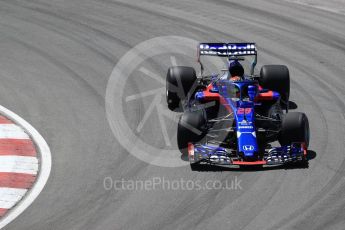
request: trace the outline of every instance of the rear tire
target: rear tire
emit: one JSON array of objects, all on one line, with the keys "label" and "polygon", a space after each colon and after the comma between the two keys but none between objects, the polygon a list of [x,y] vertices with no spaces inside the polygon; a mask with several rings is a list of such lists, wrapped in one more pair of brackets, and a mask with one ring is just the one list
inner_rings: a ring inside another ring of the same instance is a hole
[{"label": "rear tire", "polygon": [[175,109],[179,108],[180,103],[180,99],[177,94],[168,90],[166,90],[166,97],[168,108],[172,111],[176,110]]},{"label": "rear tire", "polygon": [[173,67],[170,67],[167,74],[166,81],[166,98],[169,110],[174,110],[180,107],[181,101],[185,100],[186,99],[189,92],[193,87],[197,79],[195,70],[191,67],[181,66],[177,66]]},{"label": "rear tire", "polygon": [[310,137],[309,122],[307,117],[304,113],[296,112],[289,112],[291,113],[287,113],[283,119],[282,123],[282,127],[280,135],[279,141],[282,146],[285,145],[289,145],[294,142],[299,143],[304,143],[306,148],[308,148],[309,144]]},{"label": "rear tire", "polygon": [[260,84],[263,88],[271,90],[278,92],[281,96],[281,103],[282,101],[285,106],[289,106],[288,105],[290,90],[290,80],[289,71],[287,67],[283,65],[265,65],[261,67],[260,76]]},{"label": "rear tire", "polygon": [[178,147],[181,153],[184,154],[188,154],[188,143],[191,142],[196,142],[201,140],[204,136],[206,128],[206,122],[205,113],[202,109],[198,111],[186,111],[180,118],[178,123],[177,136],[177,141]]}]

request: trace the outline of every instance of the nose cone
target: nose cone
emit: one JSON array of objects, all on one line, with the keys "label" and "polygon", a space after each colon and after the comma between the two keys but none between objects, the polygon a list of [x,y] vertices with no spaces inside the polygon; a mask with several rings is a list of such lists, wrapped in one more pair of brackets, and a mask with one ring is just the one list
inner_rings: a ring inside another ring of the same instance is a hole
[{"label": "nose cone", "polygon": [[257,148],[256,135],[254,130],[249,130],[251,131],[245,131],[237,132],[238,140],[238,151],[243,153],[245,157],[253,157],[255,156],[255,152],[257,152]]}]

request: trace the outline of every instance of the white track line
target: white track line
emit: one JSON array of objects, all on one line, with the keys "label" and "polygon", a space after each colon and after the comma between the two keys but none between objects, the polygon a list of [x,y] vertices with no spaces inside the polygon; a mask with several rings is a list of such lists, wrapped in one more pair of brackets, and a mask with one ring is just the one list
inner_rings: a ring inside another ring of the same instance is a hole
[{"label": "white track line", "polygon": [[345,14],[345,10],[343,2],[341,2],[333,1],[333,3],[330,1],[315,1],[297,0],[286,0],[284,1],[301,5],[308,7],[330,12],[343,15]]},{"label": "white track line", "polygon": [[31,189],[26,193],[24,198],[9,211],[0,221],[0,230],[12,221],[22,213],[25,209],[29,207],[32,203],[38,196],[43,189],[49,177],[51,169],[51,153],[48,145],[42,136],[38,132],[38,131],[22,118],[16,114],[4,107],[0,105],[0,113],[8,117],[13,121],[24,128],[25,131],[29,134],[36,145],[37,151],[40,156],[40,170],[37,178],[35,183]]},{"label": "white track line", "polygon": [[171,56],[170,59],[172,66],[177,66],[176,56],[175,58],[175,56]]},{"label": "white track line", "polygon": [[15,124],[0,124],[0,139],[6,139],[4,138],[15,139],[30,139],[28,135],[22,128]]}]

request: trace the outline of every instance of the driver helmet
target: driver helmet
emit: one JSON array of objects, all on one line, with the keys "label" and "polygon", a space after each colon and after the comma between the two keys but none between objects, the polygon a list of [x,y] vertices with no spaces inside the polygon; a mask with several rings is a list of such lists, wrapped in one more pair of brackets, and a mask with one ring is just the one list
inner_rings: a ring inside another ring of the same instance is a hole
[{"label": "driver helmet", "polygon": [[242,78],[242,77],[244,74],[244,69],[243,67],[238,60],[235,60],[229,63],[229,71],[231,75],[231,77],[233,77],[237,76]]}]

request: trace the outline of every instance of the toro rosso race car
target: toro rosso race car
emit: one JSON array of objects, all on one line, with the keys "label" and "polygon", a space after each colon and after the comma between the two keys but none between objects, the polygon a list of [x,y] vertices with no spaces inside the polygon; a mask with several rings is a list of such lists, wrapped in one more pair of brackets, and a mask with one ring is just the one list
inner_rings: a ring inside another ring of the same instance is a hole
[{"label": "toro rosso race car", "polygon": [[[282,165],[297,162],[306,162],[306,156],[310,138],[308,118],[304,113],[296,112],[289,112],[290,77],[288,68],[283,65],[263,65],[259,75],[254,74],[255,67],[257,62],[257,49],[255,43],[200,43],[198,49],[198,61],[201,67],[201,75],[197,77],[194,68],[182,66],[170,67],[167,74],[166,83],[166,97],[169,109],[175,111],[183,109],[183,113],[179,120],[177,132],[177,143],[182,154],[188,155],[192,170],[201,164],[230,165]],[[219,74],[204,75],[204,67],[200,60],[203,55],[223,57],[227,59],[227,68]],[[247,55],[253,59],[249,66],[249,74],[245,74],[242,64]]]}]

